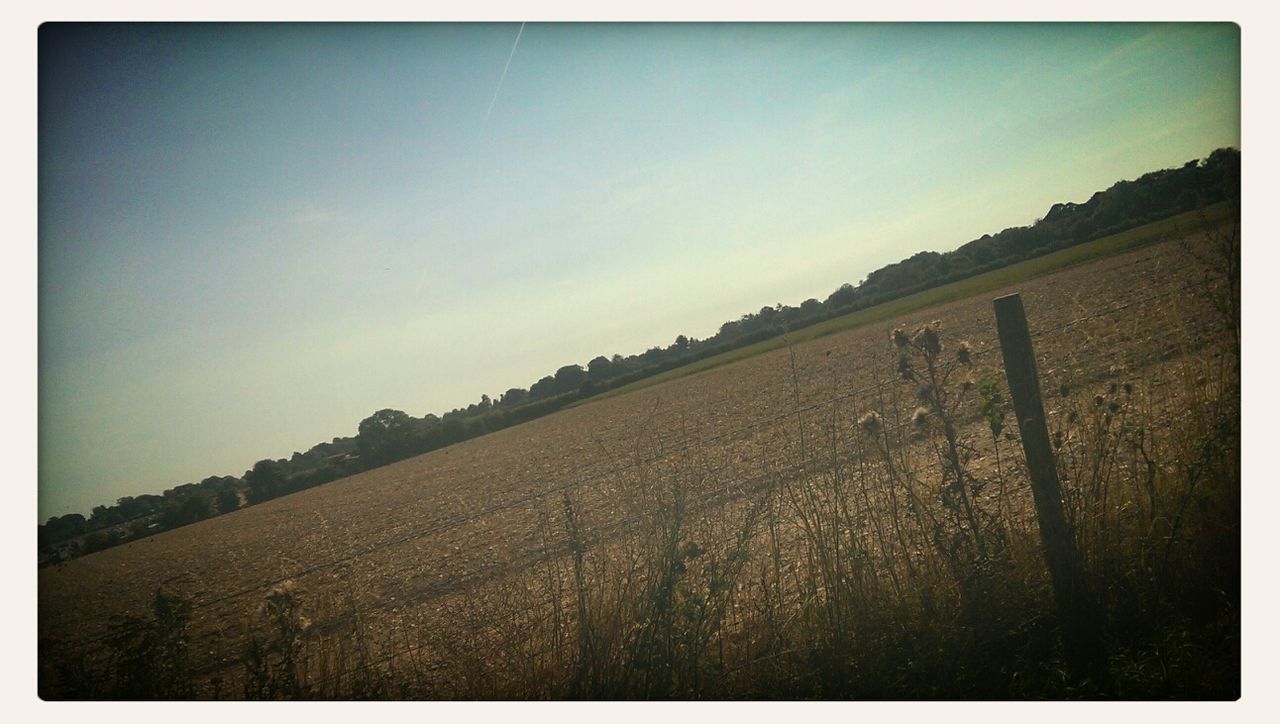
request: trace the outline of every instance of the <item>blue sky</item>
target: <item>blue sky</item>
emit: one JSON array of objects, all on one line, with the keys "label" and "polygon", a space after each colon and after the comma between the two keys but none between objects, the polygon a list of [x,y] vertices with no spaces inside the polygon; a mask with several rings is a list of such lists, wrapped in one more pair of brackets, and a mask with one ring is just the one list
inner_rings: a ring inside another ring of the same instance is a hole
[{"label": "blue sky", "polygon": [[39,78],[39,519],[220,474],[239,475],[259,459],[284,457],[355,430],[360,419],[383,407],[437,414],[533,381],[563,365],[713,333],[722,322],[775,303],[797,304],[923,249],[946,251],[988,232],[1030,223],[1057,201],[1080,201],[1115,182],[1240,144],[1240,35],[1236,25],[527,24],[512,54],[519,24],[42,26]]}]

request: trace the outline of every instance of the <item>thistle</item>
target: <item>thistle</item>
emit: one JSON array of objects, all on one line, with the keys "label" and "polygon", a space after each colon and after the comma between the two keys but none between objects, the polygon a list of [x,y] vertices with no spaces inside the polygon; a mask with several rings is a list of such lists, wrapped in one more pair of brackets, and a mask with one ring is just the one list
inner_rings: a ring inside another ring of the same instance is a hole
[{"label": "thistle", "polygon": [[858,420],[858,424],[866,435],[875,435],[882,428],[882,421],[879,413],[873,410],[862,415]]}]

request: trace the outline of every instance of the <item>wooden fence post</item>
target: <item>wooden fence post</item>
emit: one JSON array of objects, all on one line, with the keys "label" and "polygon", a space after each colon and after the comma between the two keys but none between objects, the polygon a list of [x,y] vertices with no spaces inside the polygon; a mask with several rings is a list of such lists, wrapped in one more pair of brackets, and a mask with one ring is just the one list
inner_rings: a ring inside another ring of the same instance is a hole
[{"label": "wooden fence post", "polygon": [[1098,637],[1089,617],[1091,608],[1082,576],[1078,555],[1065,519],[1061,489],[1047,428],[1036,364],[1022,301],[1017,293],[994,299],[997,327],[1005,369],[1028,467],[1043,549],[1063,630],[1063,651],[1068,665],[1077,678],[1105,676]]}]

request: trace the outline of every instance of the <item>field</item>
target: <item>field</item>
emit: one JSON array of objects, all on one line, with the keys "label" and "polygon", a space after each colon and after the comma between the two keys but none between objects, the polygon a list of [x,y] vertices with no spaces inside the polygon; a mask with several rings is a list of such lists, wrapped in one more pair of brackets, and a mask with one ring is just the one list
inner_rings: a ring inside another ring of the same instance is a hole
[{"label": "field", "polygon": [[[39,571],[40,692],[44,698],[353,698],[1039,698],[1044,697],[1233,698],[1239,694],[1238,307],[1223,282],[1218,232],[1185,235],[999,288],[793,343],[728,364],[604,399],[396,464]],[[1044,568],[1018,434],[1007,400],[991,299],[1020,292],[1036,347],[1043,394],[1076,546],[1090,585],[1101,664],[1082,672],[1064,652],[1053,595]],[[941,350],[915,331],[926,324],[937,332]],[[950,376],[923,390],[930,371]],[[901,349],[890,338],[895,327],[906,331]]]}]

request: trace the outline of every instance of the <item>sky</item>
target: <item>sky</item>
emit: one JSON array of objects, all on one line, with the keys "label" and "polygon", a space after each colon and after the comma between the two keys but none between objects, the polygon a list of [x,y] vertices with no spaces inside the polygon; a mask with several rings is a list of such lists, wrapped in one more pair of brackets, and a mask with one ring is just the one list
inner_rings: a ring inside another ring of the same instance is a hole
[{"label": "sky", "polygon": [[360,420],[383,407],[436,415],[532,382],[562,366],[713,334],[723,322],[777,303],[797,305],[922,250],[947,251],[989,232],[1032,223],[1057,201],[1081,201],[1116,182],[1240,145],[1240,30],[1234,24],[439,24],[42,25],[38,34],[38,513],[40,520],[218,475],[240,475],[261,458],[280,458],[355,431]]}]

